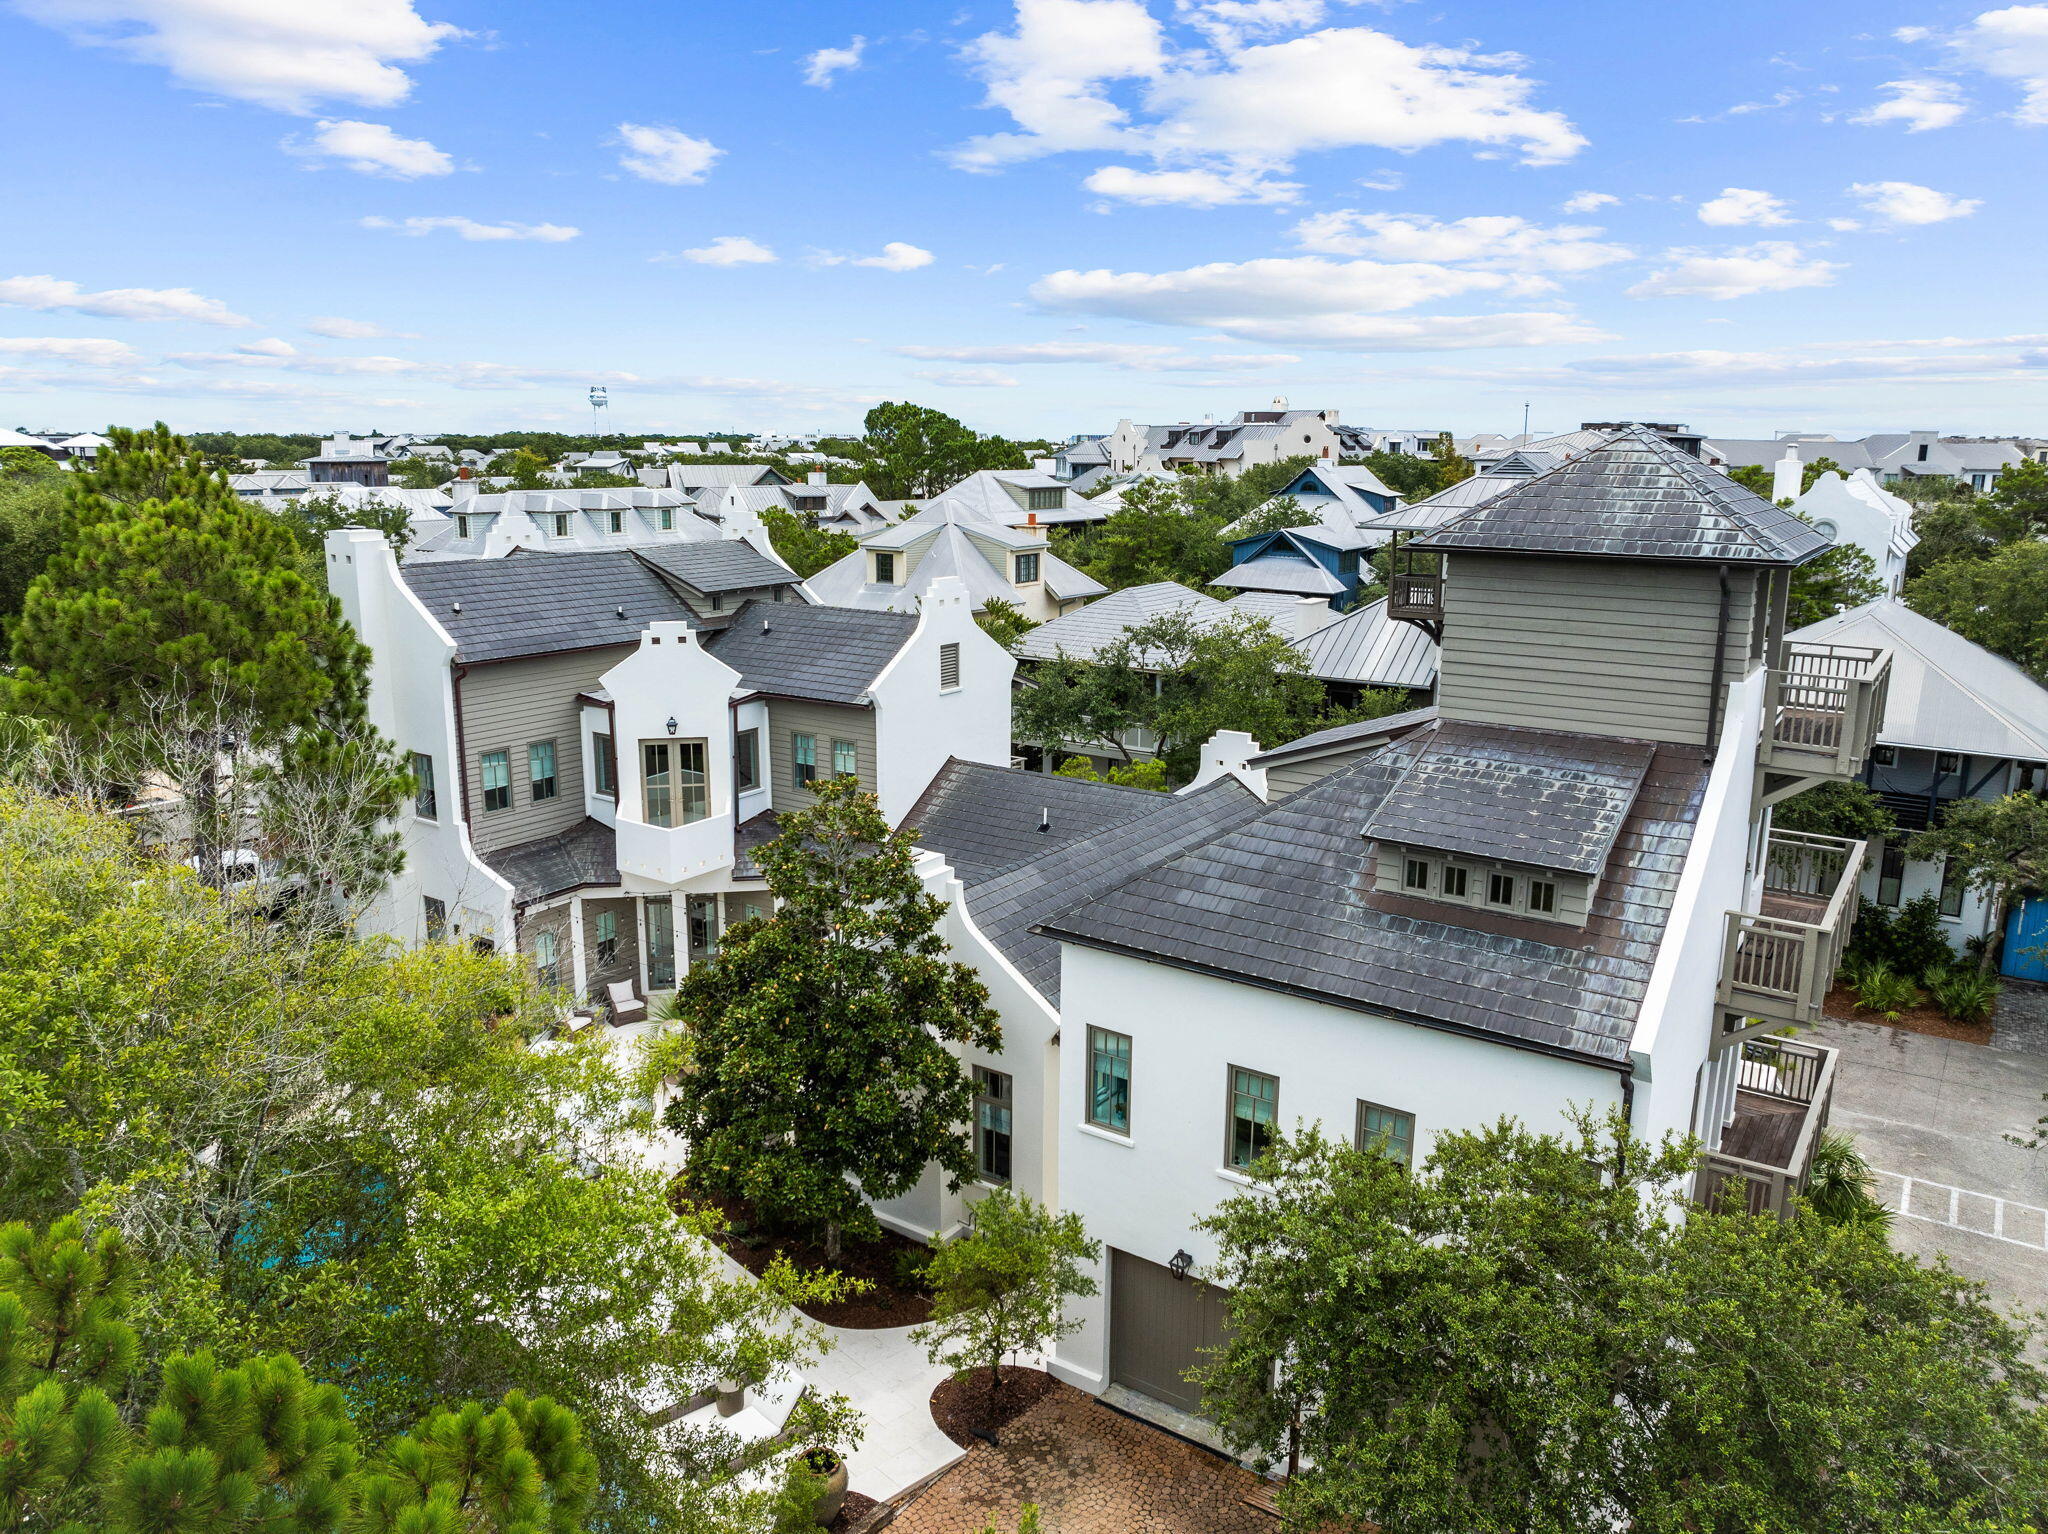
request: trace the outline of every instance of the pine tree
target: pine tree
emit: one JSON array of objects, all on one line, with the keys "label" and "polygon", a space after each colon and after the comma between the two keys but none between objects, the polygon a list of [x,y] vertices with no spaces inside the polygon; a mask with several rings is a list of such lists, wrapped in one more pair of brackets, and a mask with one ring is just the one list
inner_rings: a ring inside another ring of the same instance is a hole
[{"label": "pine tree", "polygon": [[677,997],[677,1014],[687,1027],[692,1063],[667,1121],[691,1145],[690,1174],[697,1187],[746,1200],[767,1217],[822,1227],[834,1253],[842,1226],[871,1233],[875,1219],[862,1200],[900,1196],[935,1162],[957,1184],[976,1169],[967,1130],[974,1088],[948,1044],[1000,1048],[998,1019],[974,970],[953,960],[936,928],[945,905],[922,891],[910,832],[890,829],[872,797],[844,776],[817,784],[818,805],[782,816],[780,836],[755,854],[779,906],[773,919],[738,926],[710,961],[692,966]]}]

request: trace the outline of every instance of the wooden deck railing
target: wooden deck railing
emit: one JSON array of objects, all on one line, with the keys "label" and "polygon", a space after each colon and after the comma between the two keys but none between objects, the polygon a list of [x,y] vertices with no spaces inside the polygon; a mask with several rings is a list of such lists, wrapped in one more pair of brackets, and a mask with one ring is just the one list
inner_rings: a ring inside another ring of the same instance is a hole
[{"label": "wooden deck railing", "polygon": [[1387,614],[1389,618],[1426,624],[1440,623],[1444,616],[1443,557],[1432,551],[1411,549],[1407,539],[1398,539],[1389,548],[1389,592]]},{"label": "wooden deck railing", "polygon": [[1783,666],[1770,670],[1766,703],[1766,727],[1759,757],[1767,769],[1816,776],[1851,778],[1860,774],[1882,722],[1888,688],[1890,659],[1888,652],[1866,647],[1810,644],[1787,647]]},{"label": "wooden deck railing", "polygon": [[1757,910],[1728,912],[1719,999],[1723,1007],[1762,1019],[1801,1025],[1817,1020],[1853,925],[1858,884],[1866,850],[1865,842],[1803,833],[1773,831],[1764,853],[1762,897]]},{"label": "wooden deck railing", "polygon": [[1694,1200],[1714,1208],[1742,1207],[1752,1214],[1771,1212],[1783,1219],[1790,1211],[1792,1198],[1807,1188],[1814,1150],[1830,1114],[1838,1051],[1781,1038],[1753,1037],[1730,1047],[1739,1049],[1737,1116],[1742,1115],[1744,1095],[1797,1106],[1802,1111],[1798,1132],[1781,1167],[1715,1151],[1703,1152],[1694,1187]]}]

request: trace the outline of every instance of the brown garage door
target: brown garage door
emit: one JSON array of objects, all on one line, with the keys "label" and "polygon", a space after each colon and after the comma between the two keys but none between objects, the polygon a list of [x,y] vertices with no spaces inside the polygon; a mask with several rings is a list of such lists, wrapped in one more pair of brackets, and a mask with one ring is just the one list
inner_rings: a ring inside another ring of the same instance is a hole
[{"label": "brown garage door", "polygon": [[1182,1376],[1186,1369],[1213,1361],[1209,1351],[1223,1347],[1227,1338],[1224,1292],[1192,1278],[1177,1281],[1166,1267],[1113,1248],[1111,1252],[1111,1377],[1114,1382],[1189,1411],[1200,1411],[1200,1390]]}]

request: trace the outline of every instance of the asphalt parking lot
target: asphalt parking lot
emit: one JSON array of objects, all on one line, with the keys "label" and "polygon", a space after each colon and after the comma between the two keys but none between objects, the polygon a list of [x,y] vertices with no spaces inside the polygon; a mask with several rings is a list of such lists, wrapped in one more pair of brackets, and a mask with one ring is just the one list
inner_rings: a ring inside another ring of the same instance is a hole
[{"label": "asphalt parking lot", "polygon": [[1899,1213],[1891,1232],[1895,1246],[1925,1257],[1943,1253],[1958,1271],[1986,1282],[2003,1303],[2025,1309],[2048,1309],[2048,1148],[2028,1151],[2007,1143],[2005,1134],[2028,1134],[2048,1105],[2048,987],[2015,988],[2007,995],[1991,1045],[1937,1038],[1877,1025],[1830,1018],[1801,1036],[1842,1050],[1830,1124],[1853,1133],[1878,1177],[1878,1193]]}]

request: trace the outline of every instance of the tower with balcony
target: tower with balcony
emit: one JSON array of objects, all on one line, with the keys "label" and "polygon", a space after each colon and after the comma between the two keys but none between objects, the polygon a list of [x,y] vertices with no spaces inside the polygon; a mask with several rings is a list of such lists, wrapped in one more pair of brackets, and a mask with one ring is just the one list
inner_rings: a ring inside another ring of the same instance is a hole
[{"label": "tower with balcony", "polygon": [[[1671,1063],[1691,1057],[1691,1126],[1705,1147],[1700,1196],[1720,1197],[1732,1177],[1752,1207],[1781,1209],[1803,1183],[1833,1085],[1834,1052],[1783,1036],[1816,1020],[1855,916],[1855,888],[1866,850],[1862,842],[1774,831],[1769,807],[1815,784],[1860,774],[1882,718],[1889,659],[1873,648],[1787,644],[1784,621],[1792,572],[1829,547],[1816,530],[1645,430],[1633,428],[1397,550],[1389,612],[1441,636],[1440,714],[1447,720],[1696,747],[1706,768],[1692,830],[1700,870],[1671,913],[1690,927],[1663,983],[1672,989],[1658,1039]],[[1674,1091],[1669,1063],[1650,1090]],[[1697,1050],[1671,1034],[1700,1031]]]}]

